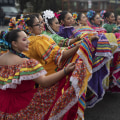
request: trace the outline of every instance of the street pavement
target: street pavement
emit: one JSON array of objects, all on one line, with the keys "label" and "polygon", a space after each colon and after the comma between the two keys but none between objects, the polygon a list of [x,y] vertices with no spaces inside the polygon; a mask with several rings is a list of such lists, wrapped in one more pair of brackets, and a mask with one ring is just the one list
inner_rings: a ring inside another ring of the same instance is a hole
[{"label": "street pavement", "polygon": [[8,30],[8,26],[0,26],[0,31]]},{"label": "street pavement", "polygon": [[85,111],[85,120],[120,120],[120,93],[106,93],[103,99],[104,100],[102,100],[98,103],[92,108],[87,108]]}]

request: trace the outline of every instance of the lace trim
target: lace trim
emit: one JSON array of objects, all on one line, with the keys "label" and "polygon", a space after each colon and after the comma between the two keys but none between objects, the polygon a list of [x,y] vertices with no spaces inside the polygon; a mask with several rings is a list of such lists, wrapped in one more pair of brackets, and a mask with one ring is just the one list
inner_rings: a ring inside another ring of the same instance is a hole
[{"label": "lace trim", "polygon": [[81,119],[79,120],[84,120],[84,115],[78,108],[77,114],[78,112],[78,114]]},{"label": "lace trim", "polygon": [[114,79],[113,81],[114,85],[116,85],[119,89],[120,87],[119,83],[117,83],[117,80],[119,80],[120,78],[119,76],[118,79],[115,79],[117,78],[113,75],[120,71],[120,67],[119,69],[115,70],[112,75]]},{"label": "lace trim", "polygon": [[5,85],[0,85],[0,89],[5,90],[8,88],[16,89],[17,85],[18,84],[22,84],[20,83],[24,80],[32,80],[38,78],[38,77],[46,74],[48,73],[44,70],[41,71],[35,74],[27,76],[20,76],[19,81],[18,79],[14,79],[11,81],[13,82]]},{"label": "lace trim", "polygon": [[79,93],[80,89],[78,85],[78,79],[74,77],[71,77],[70,79],[70,83],[71,82],[73,87],[75,90],[76,95],[77,97],[81,97],[82,93],[80,96]]},{"label": "lace trim", "polygon": [[[104,90],[102,95],[101,98],[98,99],[98,97],[97,96],[91,100],[91,102],[89,102],[89,104],[91,103],[91,105],[88,105],[88,102],[86,102],[86,108],[93,108],[96,104],[102,100],[105,93],[105,91]],[[97,101],[94,103],[93,101]],[[97,99],[98,99],[98,100]]]},{"label": "lace trim", "polygon": [[112,52],[110,53],[111,52],[107,53],[98,53],[98,52],[94,55],[97,56],[101,56],[109,58],[113,58]]},{"label": "lace trim", "polygon": [[74,104],[75,106],[76,102],[77,104],[78,98],[77,97],[73,98],[73,99],[62,111],[51,118],[47,120],[60,120],[60,119],[69,109],[73,107]]},{"label": "lace trim", "polygon": [[[92,101],[86,102],[86,106],[87,108],[91,108],[95,106],[96,104],[102,100],[104,95],[105,95],[105,90],[103,88],[103,92],[100,99],[99,97],[98,99],[98,96],[94,90],[88,85],[88,88],[97,96],[95,97],[91,100]],[[108,74],[103,78],[104,81],[105,78],[109,76],[109,71]],[[110,71],[108,69],[106,70]]]},{"label": "lace trim", "polygon": [[93,68],[93,73],[97,71],[103,67],[107,62],[113,58],[113,56],[109,57],[111,58],[107,58],[97,67]]},{"label": "lace trim", "polygon": [[81,50],[78,50],[77,53],[83,60],[86,65],[86,66],[90,73],[92,73],[92,68],[89,63],[87,59],[86,61],[86,57],[79,51]]}]

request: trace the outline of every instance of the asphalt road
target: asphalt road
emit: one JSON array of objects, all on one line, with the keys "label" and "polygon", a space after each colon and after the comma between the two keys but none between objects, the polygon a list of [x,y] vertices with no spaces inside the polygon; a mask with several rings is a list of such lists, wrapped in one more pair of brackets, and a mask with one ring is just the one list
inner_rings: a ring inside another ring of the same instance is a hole
[{"label": "asphalt road", "polygon": [[98,103],[92,108],[87,108],[85,111],[85,120],[120,120],[120,93],[106,93],[103,99],[103,100]]}]

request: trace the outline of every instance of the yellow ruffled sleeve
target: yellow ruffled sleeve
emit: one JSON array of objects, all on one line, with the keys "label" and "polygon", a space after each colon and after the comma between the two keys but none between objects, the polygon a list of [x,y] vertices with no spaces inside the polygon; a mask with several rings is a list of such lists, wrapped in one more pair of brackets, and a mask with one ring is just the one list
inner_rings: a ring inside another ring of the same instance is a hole
[{"label": "yellow ruffled sleeve", "polygon": [[47,36],[43,35],[39,36],[36,36],[36,39],[33,46],[33,50],[36,51],[35,55],[36,53],[39,57],[39,60],[40,58],[43,64],[43,60],[45,64],[49,63],[53,61],[54,61],[57,66],[61,60],[62,56],[62,52],[65,50],[63,50],[55,43],[53,39]]}]

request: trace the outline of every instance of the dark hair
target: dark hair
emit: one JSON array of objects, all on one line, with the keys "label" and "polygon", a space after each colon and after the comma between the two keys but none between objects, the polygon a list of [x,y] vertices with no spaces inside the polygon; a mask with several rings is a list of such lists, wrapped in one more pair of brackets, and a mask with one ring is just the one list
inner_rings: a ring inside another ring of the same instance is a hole
[{"label": "dark hair", "polygon": [[24,18],[30,18],[30,20],[28,20],[24,23],[26,23],[28,27],[33,27],[34,19],[37,17],[34,15],[25,15]]},{"label": "dark hair", "polygon": [[89,18],[90,22],[92,20],[94,20],[95,16],[96,18],[97,13],[95,12],[93,16],[91,17],[93,18]]},{"label": "dark hair", "polygon": [[22,14],[17,14],[16,19],[16,20],[20,19],[21,15]]},{"label": "dark hair", "polygon": [[106,12],[105,14],[104,12],[104,17],[105,19],[110,17],[110,15],[114,12]]},{"label": "dark hair", "polygon": [[[20,31],[22,30],[16,29],[14,30],[13,30],[9,32],[5,35],[5,39],[8,43],[12,43],[12,41],[17,41],[18,37],[19,37],[18,32],[22,32]],[[0,37],[2,40],[5,33],[3,30],[0,35]]]},{"label": "dark hair", "polygon": [[[48,24],[51,25],[52,25],[53,20],[57,17],[55,17],[51,19],[46,19],[48,20]],[[45,29],[48,30],[49,30],[46,24],[45,25]]]},{"label": "dark hair", "polygon": [[1,31],[0,34],[0,39],[3,39],[4,31]]},{"label": "dark hair", "polygon": [[38,13],[33,13],[35,14],[31,14],[37,17],[39,20],[39,16],[42,14]]},{"label": "dark hair", "polygon": [[80,21],[83,13],[78,13],[78,15],[76,21],[78,22],[79,19]]},{"label": "dark hair", "polygon": [[68,11],[64,11],[59,13],[60,15],[58,19],[59,21],[60,24],[62,19],[63,20],[64,20],[67,13],[70,13]]}]

